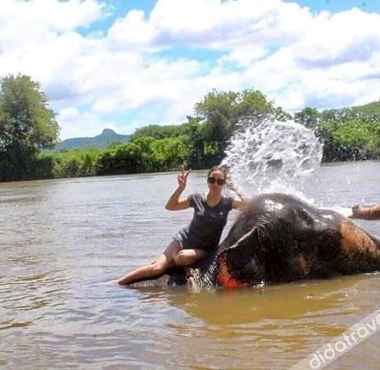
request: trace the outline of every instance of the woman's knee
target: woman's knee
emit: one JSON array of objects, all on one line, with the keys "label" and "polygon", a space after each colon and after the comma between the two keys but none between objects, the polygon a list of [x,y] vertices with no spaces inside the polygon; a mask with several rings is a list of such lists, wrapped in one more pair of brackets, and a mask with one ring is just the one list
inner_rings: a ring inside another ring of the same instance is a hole
[{"label": "woman's knee", "polygon": [[173,259],[176,265],[181,265],[186,264],[186,260],[187,262],[186,254],[182,251],[184,250],[181,250],[173,256]]},{"label": "woman's knee", "polygon": [[206,255],[203,251],[193,250],[180,250],[173,258],[174,262],[177,266],[181,266],[190,265],[196,262],[201,259]]},{"label": "woman's knee", "polygon": [[163,255],[169,263],[173,261],[176,254],[182,250],[182,246],[175,240],[173,240],[168,246],[163,253]]}]

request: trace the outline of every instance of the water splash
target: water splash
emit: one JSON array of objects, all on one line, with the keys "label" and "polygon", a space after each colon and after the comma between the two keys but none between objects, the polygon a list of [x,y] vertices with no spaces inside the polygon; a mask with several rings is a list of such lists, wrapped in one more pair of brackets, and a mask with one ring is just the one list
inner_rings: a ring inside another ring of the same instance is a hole
[{"label": "water splash", "polygon": [[282,192],[294,194],[305,199],[302,192],[303,183],[311,174],[319,168],[322,157],[322,146],[312,131],[293,121],[282,122],[267,118],[245,118],[239,122],[239,128],[231,140],[226,152],[226,157],[222,163],[230,168],[234,183],[245,193],[250,196],[265,192]]}]

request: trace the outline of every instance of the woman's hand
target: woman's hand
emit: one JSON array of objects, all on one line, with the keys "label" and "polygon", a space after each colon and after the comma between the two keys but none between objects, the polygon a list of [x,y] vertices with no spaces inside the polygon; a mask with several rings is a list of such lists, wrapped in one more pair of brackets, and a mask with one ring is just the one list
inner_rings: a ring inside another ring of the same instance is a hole
[{"label": "woman's hand", "polygon": [[245,195],[243,195],[233,182],[232,178],[229,172],[227,172],[226,179],[226,187],[233,192],[239,197],[239,200],[234,200],[233,203],[233,207],[234,209],[241,208],[245,207],[248,204],[249,200]]},{"label": "woman's hand", "polygon": [[236,191],[236,188],[233,182],[232,181],[231,175],[228,172],[225,179],[225,181],[226,187],[233,191]]},{"label": "woman's hand", "polygon": [[187,182],[187,178],[191,170],[187,170],[186,172],[183,165],[181,168],[181,173],[177,176],[178,188],[182,191],[186,188]]}]

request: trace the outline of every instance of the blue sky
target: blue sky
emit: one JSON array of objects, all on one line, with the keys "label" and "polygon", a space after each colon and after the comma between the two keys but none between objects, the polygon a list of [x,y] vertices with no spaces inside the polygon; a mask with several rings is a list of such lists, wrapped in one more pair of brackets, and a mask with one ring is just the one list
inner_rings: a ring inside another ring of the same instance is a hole
[{"label": "blue sky", "polygon": [[[296,0],[298,1],[290,0],[286,0],[289,2],[294,2],[300,4],[298,5],[309,7],[314,12],[318,12],[326,10],[332,12],[339,12],[351,9],[354,7],[370,12],[380,12],[380,0]],[[138,9],[143,10],[148,16],[154,7],[157,0],[107,0],[106,2],[112,9],[112,14],[107,18],[92,25],[91,24],[90,30],[96,29],[105,31],[104,30],[108,29],[117,18],[125,16],[130,10]]]},{"label": "blue sky", "polygon": [[318,11],[327,10],[333,12],[337,12],[352,9],[353,7],[357,7],[366,11],[373,12],[380,12],[380,0],[297,0],[296,2],[301,5],[306,6],[310,8],[314,11]]},{"label": "blue sky", "polygon": [[[289,2],[295,2],[303,6],[309,7],[311,9],[316,12],[327,10],[333,12],[337,12],[352,9],[353,7],[357,7],[363,10],[371,12],[380,12],[380,0],[296,0],[298,1],[290,0],[286,0]],[[107,3],[114,8],[114,11],[112,17],[110,17],[108,22],[105,22],[101,25],[106,28],[110,26],[112,21],[118,17],[124,15],[129,11],[135,9],[143,10],[148,15],[154,7],[156,0],[124,0],[119,1],[111,0],[106,0]]]},{"label": "blue sky", "polygon": [[[380,12],[380,0],[296,0],[298,1],[288,0],[288,2],[295,2],[303,6],[306,6],[310,8],[314,11],[319,11],[326,10],[336,12],[350,9],[356,7],[367,11]],[[114,7],[114,13],[110,20],[111,20],[124,15],[129,11],[135,9],[139,9],[144,10],[148,15],[154,7],[156,0],[124,0],[119,1],[111,0],[106,0],[107,3]],[[104,27],[110,26],[111,22],[105,23],[103,25]]]},{"label": "blue sky", "polygon": [[61,130],[61,138],[96,135],[108,126],[121,133],[131,133],[137,128],[147,124],[172,124],[184,122],[186,116],[193,113],[194,104],[213,89],[238,91],[248,88],[258,89],[278,105],[293,113],[309,105],[321,109],[361,104],[380,99],[380,0],[357,1],[353,0],[227,0],[193,0],[189,1],[167,0],[66,0],[32,0],[25,2],[14,0],[3,0],[0,15],[0,76],[12,73],[25,73],[40,83],[57,115]]},{"label": "blue sky", "polygon": [[147,14],[150,14],[151,10],[153,9],[156,2],[155,0],[118,0],[108,0],[103,2],[106,3],[108,7],[110,12],[109,16],[105,17],[99,21],[95,22],[88,27],[84,27],[81,31],[81,33],[86,34],[90,31],[99,30],[104,31],[111,27],[115,20],[126,15],[129,11],[137,9],[142,10]]}]

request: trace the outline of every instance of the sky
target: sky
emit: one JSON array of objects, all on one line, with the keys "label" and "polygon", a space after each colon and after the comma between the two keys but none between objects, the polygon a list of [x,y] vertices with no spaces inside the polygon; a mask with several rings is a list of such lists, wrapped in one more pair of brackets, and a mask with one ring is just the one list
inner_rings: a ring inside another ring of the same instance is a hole
[{"label": "sky", "polygon": [[290,112],[296,112],[307,106],[323,109],[363,104],[380,99],[380,0],[122,0],[1,0],[0,17],[0,78],[10,74],[26,74],[39,83],[46,94],[60,126],[60,138],[95,136],[108,127],[119,133],[130,134],[137,128],[150,124],[178,124],[185,121],[187,115],[194,114],[194,105],[213,89],[220,91],[241,91],[245,89],[258,89],[277,105]]}]

